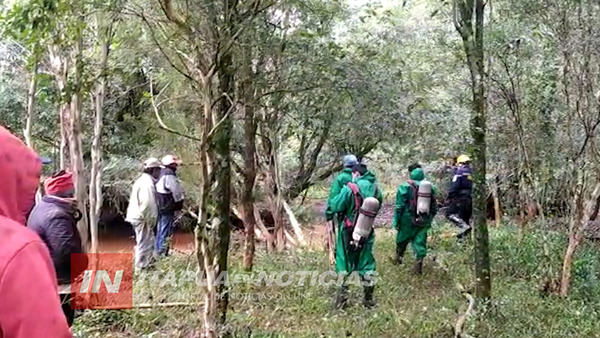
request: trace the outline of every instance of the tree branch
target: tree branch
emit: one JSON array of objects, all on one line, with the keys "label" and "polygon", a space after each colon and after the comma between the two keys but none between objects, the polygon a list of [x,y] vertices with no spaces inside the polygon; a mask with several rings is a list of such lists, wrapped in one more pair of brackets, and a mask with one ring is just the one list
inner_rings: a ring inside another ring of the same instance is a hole
[{"label": "tree branch", "polygon": [[163,1],[159,1],[162,9],[166,16],[171,22],[175,23],[178,27],[186,32],[186,33],[191,34],[192,30],[187,24],[180,16],[176,14],[172,6],[172,4],[171,0],[161,0]]},{"label": "tree branch", "polygon": [[466,291],[462,285],[458,284],[457,283],[457,287],[461,293],[466,297],[469,303],[467,309],[464,314],[459,317],[456,323],[455,328],[455,337],[460,338],[466,337],[464,338],[470,337],[469,335],[463,332],[467,319],[471,316],[476,304],[475,299],[471,294]]},{"label": "tree branch", "polygon": [[[185,134],[169,127],[165,124],[160,115],[158,109],[158,107],[155,102],[155,98],[153,92],[153,82],[151,77],[150,79],[150,101],[154,111],[159,124],[160,128],[167,131],[180,136],[197,141],[202,141],[201,139],[194,136]],[[158,96],[165,91],[168,86],[168,84],[159,92]]]}]

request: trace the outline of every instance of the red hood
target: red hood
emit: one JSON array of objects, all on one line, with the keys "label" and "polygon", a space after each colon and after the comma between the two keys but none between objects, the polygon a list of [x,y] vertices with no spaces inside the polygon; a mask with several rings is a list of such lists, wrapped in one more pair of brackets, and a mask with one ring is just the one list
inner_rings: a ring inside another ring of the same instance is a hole
[{"label": "red hood", "polygon": [[11,219],[21,224],[26,224],[26,216],[33,205],[36,191],[38,187],[42,164],[37,154],[4,128],[0,126],[0,177],[2,181],[0,185],[0,215]]}]

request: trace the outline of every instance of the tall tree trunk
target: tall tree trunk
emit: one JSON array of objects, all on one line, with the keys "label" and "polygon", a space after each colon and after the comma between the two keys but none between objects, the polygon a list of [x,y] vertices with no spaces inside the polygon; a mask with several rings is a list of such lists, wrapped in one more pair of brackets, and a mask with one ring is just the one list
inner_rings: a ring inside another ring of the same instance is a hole
[{"label": "tall tree trunk", "polygon": [[491,283],[489,249],[489,237],[486,216],[486,197],[488,196],[486,186],[486,125],[485,102],[486,102],[484,76],[485,78],[483,37],[484,21],[484,0],[476,0],[475,9],[476,16],[474,62],[476,68],[472,69],[474,110],[471,125],[471,133],[474,141],[475,175],[474,183],[476,187],[475,192],[475,246],[476,268],[476,293],[479,299],[489,299],[491,295]]},{"label": "tall tree trunk", "polygon": [[79,210],[84,214],[81,220],[78,224],[78,228],[84,248],[88,249],[89,241],[89,221],[85,211],[87,210],[86,204],[87,200],[87,180],[83,155],[82,137],[81,133],[82,93],[81,89],[83,72],[82,54],[83,42],[80,34],[77,39],[74,53],[75,53],[74,75],[75,81],[75,90],[71,97],[70,114],[69,146],[70,156],[70,164],[75,184],[75,193]]},{"label": "tall tree trunk", "polygon": [[571,272],[573,257],[583,237],[584,232],[590,222],[596,221],[600,207],[600,183],[597,183],[590,197],[585,206],[585,211],[583,204],[583,195],[585,184],[580,180],[576,189],[573,209],[569,232],[569,242],[564,257],[561,277],[560,292],[561,297],[567,296],[570,288]]},{"label": "tall tree trunk", "polygon": [[472,150],[474,161],[474,216],[475,226],[474,230],[475,240],[474,254],[475,258],[476,290],[477,297],[484,300],[489,299],[491,294],[491,285],[489,251],[489,237],[486,216],[486,199],[488,195],[486,185],[486,123],[485,108],[486,102],[484,77],[485,77],[483,40],[484,8],[484,0],[454,0],[453,4],[454,10],[454,23],[463,40],[463,44],[471,76],[471,83],[473,102],[471,124],[471,133],[473,140]]},{"label": "tall tree trunk", "polygon": [[97,13],[97,27],[100,43],[100,66],[99,70],[100,74],[99,82],[95,92],[95,116],[93,140],[91,150],[91,167],[89,191],[89,196],[90,200],[89,211],[91,242],[91,252],[97,252],[98,248],[98,223],[103,202],[102,183],[103,162],[102,155],[102,146],[101,142],[102,138],[103,118],[104,104],[107,78],[106,77],[107,64],[110,51],[111,29],[110,25],[106,28],[101,12]]},{"label": "tall tree trunk", "polygon": [[69,153],[68,142],[69,144],[69,120],[70,122],[69,104],[62,104],[59,108],[60,129],[61,135],[60,148],[59,152],[60,162],[60,169],[63,170],[67,169],[68,165]]},{"label": "tall tree trunk", "polygon": [[283,251],[285,248],[285,238],[283,218],[283,199],[279,177],[278,152],[278,147],[274,145],[269,168],[270,172],[273,196],[271,200],[272,212],[274,220],[274,236],[276,240],[276,246],[278,251]]},{"label": "tall tree trunk", "polygon": [[[70,104],[68,100],[60,103],[58,110],[60,129],[60,138],[61,136],[59,153],[60,163],[60,169],[63,170],[67,169],[68,165],[69,154],[70,152],[68,148],[70,124]],[[58,46],[52,45],[48,48],[50,63],[58,88],[62,95],[65,91],[67,80],[67,74],[68,64],[66,59],[61,54]]]},{"label": "tall tree trunk", "polygon": [[574,232],[569,234],[569,242],[564,256],[561,276],[560,287],[560,296],[565,297],[567,296],[570,288],[571,272],[572,263],[574,254],[579,243]]},{"label": "tall tree trunk", "polygon": [[98,224],[103,201],[102,186],[102,148],[101,143],[103,111],[103,107],[105,83],[103,79],[95,95],[95,108],[96,112],[95,117],[93,142],[91,149],[91,168],[89,190],[89,213],[90,225],[91,247],[91,252],[97,252],[98,246]]},{"label": "tall tree trunk", "polygon": [[[231,223],[230,225],[231,205],[231,169],[230,146],[232,123],[231,117],[232,103],[229,98],[233,97],[234,89],[234,83],[232,65],[232,57],[230,52],[222,53],[218,69],[220,92],[230,97],[221,98],[219,108],[217,112],[217,120],[222,122],[217,128],[214,135],[213,146],[215,157],[213,168],[215,168],[216,188],[215,200],[217,207],[216,214],[220,221],[214,230],[217,237],[215,241],[216,263],[216,269],[218,273],[226,272],[228,268],[228,254],[230,239]],[[219,323],[221,326],[225,324],[227,309],[229,301],[228,286],[221,283],[217,286]]]},{"label": "tall tree trunk", "polygon": [[30,81],[28,92],[27,110],[26,115],[26,123],[24,131],[24,135],[27,146],[33,149],[34,147],[32,133],[33,119],[34,121],[35,115],[36,96],[37,80],[38,66],[37,61],[34,66]]},{"label": "tall tree trunk", "polygon": [[206,284],[203,288],[204,300],[204,326],[203,330],[206,337],[212,337],[217,335],[217,327],[215,311],[217,299],[216,289],[214,283],[216,277],[212,270],[213,252],[208,229],[208,202],[210,195],[210,190],[212,183],[210,168],[210,164],[211,159],[207,150],[208,144],[208,135],[212,126],[212,90],[211,84],[212,80],[209,75],[203,78],[203,108],[201,122],[200,166],[200,177],[201,181],[200,198],[198,217],[198,222],[195,231],[195,237],[196,253],[200,270],[206,279]]},{"label": "tall tree trunk", "polygon": [[243,218],[245,229],[245,248],[243,262],[244,269],[248,271],[252,271],[255,248],[255,230],[254,199],[253,194],[256,176],[256,135],[257,125],[255,117],[255,111],[254,92],[252,89],[252,80],[251,55],[250,50],[247,46],[243,51],[242,72],[244,78],[238,91],[243,96],[244,124],[244,150],[243,154],[244,160],[244,183],[242,197]]},{"label": "tall tree trunk", "polygon": [[[222,273],[227,271],[229,242],[230,241],[231,181],[230,136],[232,130],[231,111],[232,107],[230,98],[233,93],[233,76],[231,72],[231,54],[225,53],[220,56],[217,70],[219,85],[219,93],[225,93],[219,96],[219,105],[216,110],[212,110],[212,104],[209,81],[205,81],[206,86],[204,94],[205,100],[203,133],[202,138],[203,142],[202,149],[208,148],[207,157],[213,170],[210,170],[208,162],[203,172],[203,186],[201,208],[207,207],[207,200],[210,196],[216,204],[210,229],[201,223],[196,231],[196,242],[200,247],[197,253],[203,272],[206,277],[206,285],[204,289],[204,337],[215,337],[219,335],[219,329],[225,323],[229,297],[227,286],[222,283],[216,283],[216,279]],[[213,175],[217,186],[209,197],[208,192],[210,188]],[[201,222],[205,220],[205,216],[201,216]],[[208,139],[208,134],[212,134],[212,138]],[[201,215],[206,213],[201,209]]]},{"label": "tall tree trunk", "polygon": [[282,251],[285,247],[285,237],[283,223],[283,213],[282,192],[279,184],[277,164],[278,159],[277,154],[278,150],[277,137],[277,118],[276,113],[268,113],[269,109],[265,109],[265,114],[264,121],[261,125],[262,142],[261,142],[263,150],[265,167],[263,168],[265,179],[265,188],[269,205],[274,221],[274,227],[272,239],[274,240],[274,245],[278,251]]}]

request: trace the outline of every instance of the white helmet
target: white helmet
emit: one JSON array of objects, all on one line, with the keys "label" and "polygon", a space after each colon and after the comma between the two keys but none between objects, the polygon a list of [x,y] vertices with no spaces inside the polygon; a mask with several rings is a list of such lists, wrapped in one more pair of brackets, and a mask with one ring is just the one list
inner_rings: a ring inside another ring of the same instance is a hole
[{"label": "white helmet", "polygon": [[173,164],[180,165],[181,163],[181,162],[176,156],[172,155],[167,155],[162,158],[162,163],[164,166],[168,166]]},{"label": "white helmet", "polygon": [[156,168],[160,168],[161,166],[161,165],[160,161],[156,158],[150,157],[152,158],[148,158],[145,162],[144,160],[144,167],[145,169]]}]

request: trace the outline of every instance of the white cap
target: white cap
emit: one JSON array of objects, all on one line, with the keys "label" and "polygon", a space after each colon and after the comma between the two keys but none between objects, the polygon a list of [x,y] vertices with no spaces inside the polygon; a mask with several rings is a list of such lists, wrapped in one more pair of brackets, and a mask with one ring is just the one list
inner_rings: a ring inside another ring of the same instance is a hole
[{"label": "white cap", "polygon": [[152,158],[148,158],[145,162],[144,160],[144,167],[145,169],[154,168],[160,168],[161,166],[161,164],[157,158]]},{"label": "white cap", "polygon": [[176,156],[172,155],[167,155],[162,158],[162,163],[164,166],[168,166],[173,164],[180,165],[181,163],[181,162]]}]

